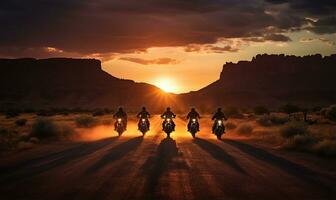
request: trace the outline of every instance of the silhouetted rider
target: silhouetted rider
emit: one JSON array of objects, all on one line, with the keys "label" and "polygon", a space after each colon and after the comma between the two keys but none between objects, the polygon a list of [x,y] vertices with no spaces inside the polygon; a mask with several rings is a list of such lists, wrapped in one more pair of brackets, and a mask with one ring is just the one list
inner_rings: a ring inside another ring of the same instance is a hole
[{"label": "silhouetted rider", "polygon": [[225,113],[223,113],[221,108],[218,108],[216,113],[213,115],[212,120],[214,120],[214,123],[212,129],[213,134],[214,132],[214,131],[216,127],[216,122],[219,120],[227,120],[226,116],[223,114]]},{"label": "silhouetted rider", "polygon": [[[125,128],[126,131],[127,127],[127,116],[126,111],[125,113],[122,107],[119,107],[118,111],[112,116],[116,119],[120,118],[122,119],[122,122]],[[116,120],[114,126],[115,124],[115,128],[116,128],[117,122],[117,120]]]},{"label": "silhouetted rider", "polygon": [[140,127],[141,120],[144,119],[146,120],[146,123],[149,131],[150,123],[148,119],[150,116],[149,112],[146,110],[146,107],[142,107],[142,110],[138,113],[137,117],[139,118],[138,127]]},{"label": "silhouetted rider", "polygon": [[[161,118],[165,119],[164,120],[162,124],[162,128],[164,131],[165,123],[166,123],[168,118],[172,119],[176,117],[176,115],[171,111],[170,107],[167,107],[166,111],[161,115]],[[171,120],[173,127],[174,132],[175,130],[175,124],[173,120]]]},{"label": "silhouetted rider", "polygon": [[199,132],[199,126],[198,119],[200,119],[200,115],[199,114],[195,109],[196,108],[191,108],[191,111],[188,113],[187,118],[188,120],[189,118],[188,127],[188,131],[190,131],[190,127],[191,125],[192,119],[196,119],[197,129]]}]

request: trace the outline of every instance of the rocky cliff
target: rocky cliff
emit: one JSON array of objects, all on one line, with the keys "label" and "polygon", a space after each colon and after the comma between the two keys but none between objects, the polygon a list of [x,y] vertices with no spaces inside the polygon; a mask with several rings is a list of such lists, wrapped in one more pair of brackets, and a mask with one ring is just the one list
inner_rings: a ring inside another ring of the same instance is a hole
[{"label": "rocky cliff", "polygon": [[186,102],[191,102],[191,104],[202,106],[211,105],[225,105],[248,106],[260,105],[277,106],[284,103],[309,104],[327,104],[336,103],[336,55],[322,57],[321,55],[303,56],[305,57],[278,55],[268,55],[258,55],[250,61],[241,61],[237,63],[228,63],[224,64],[219,80],[198,91],[182,95],[182,99]]},{"label": "rocky cliff", "polygon": [[59,58],[43,59],[39,60],[38,59],[0,59],[0,109],[16,108],[75,107],[89,108],[114,107],[121,105],[133,109],[138,109],[141,105],[146,105],[150,106],[154,109],[163,109],[164,104],[158,104],[156,98],[162,91],[158,88],[148,84],[142,83],[136,83],[130,80],[123,80],[112,76],[101,69],[101,64],[99,60],[91,59],[77,59]]}]

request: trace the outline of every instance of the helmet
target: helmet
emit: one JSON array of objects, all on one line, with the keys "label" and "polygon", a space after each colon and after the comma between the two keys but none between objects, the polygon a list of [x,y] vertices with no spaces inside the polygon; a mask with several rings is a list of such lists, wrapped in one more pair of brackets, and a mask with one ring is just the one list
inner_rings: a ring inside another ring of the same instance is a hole
[{"label": "helmet", "polygon": [[167,107],[167,111],[170,111],[172,109],[169,107]]},{"label": "helmet", "polygon": [[121,107],[120,106],[118,110],[120,111],[123,111],[123,108]]},{"label": "helmet", "polygon": [[192,106],[191,111],[195,111],[195,108],[193,107]]},{"label": "helmet", "polygon": [[217,108],[218,113],[219,112],[223,109],[219,107],[220,108]]},{"label": "helmet", "polygon": [[146,110],[146,107],[144,106],[143,105],[142,110]]}]

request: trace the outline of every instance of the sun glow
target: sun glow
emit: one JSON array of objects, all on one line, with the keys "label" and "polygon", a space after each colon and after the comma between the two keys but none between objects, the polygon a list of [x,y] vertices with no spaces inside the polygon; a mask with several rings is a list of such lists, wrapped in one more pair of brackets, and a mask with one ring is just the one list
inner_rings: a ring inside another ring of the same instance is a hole
[{"label": "sun glow", "polygon": [[178,88],[177,87],[176,83],[172,79],[166,78],[161,78],[155,81],[155,85],[160,88],[166,92],[171,93],[176,93]]}]

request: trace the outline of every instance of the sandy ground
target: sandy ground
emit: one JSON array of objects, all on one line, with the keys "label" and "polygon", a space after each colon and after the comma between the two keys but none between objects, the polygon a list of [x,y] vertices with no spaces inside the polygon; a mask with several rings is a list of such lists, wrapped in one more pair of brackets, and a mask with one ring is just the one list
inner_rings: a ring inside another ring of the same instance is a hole
[{"label": "sandy ground", "polygon": [[197,199],[201,200],[210,199],[254,199],[258,200],[309,199],[336,199],[336,171],[329,171],[320,166],[306,164],[297,157],[285,156],[277,150],[265,148],[227,135],[220,141],[210,134],[210,126],[203,123],[198,138],[194,139],[186,131],[186,122],[180,119],[176,119],[177,127],[171,138],[167,138],[161,130],[161,120],[155,116],[151,121],[151,130],[143,138],[136,128],[136,123],[130,123],[128,130],[120,137],[108,126],[102,126],[91,130],[83,131],[80,141],[47,145],[7,157],[0,160],[0,199],[22,199],[26,200],[53,199],[109,199],[113,200],[126,199],[134,200],[141,199],[155,200],[162,199]]}]

